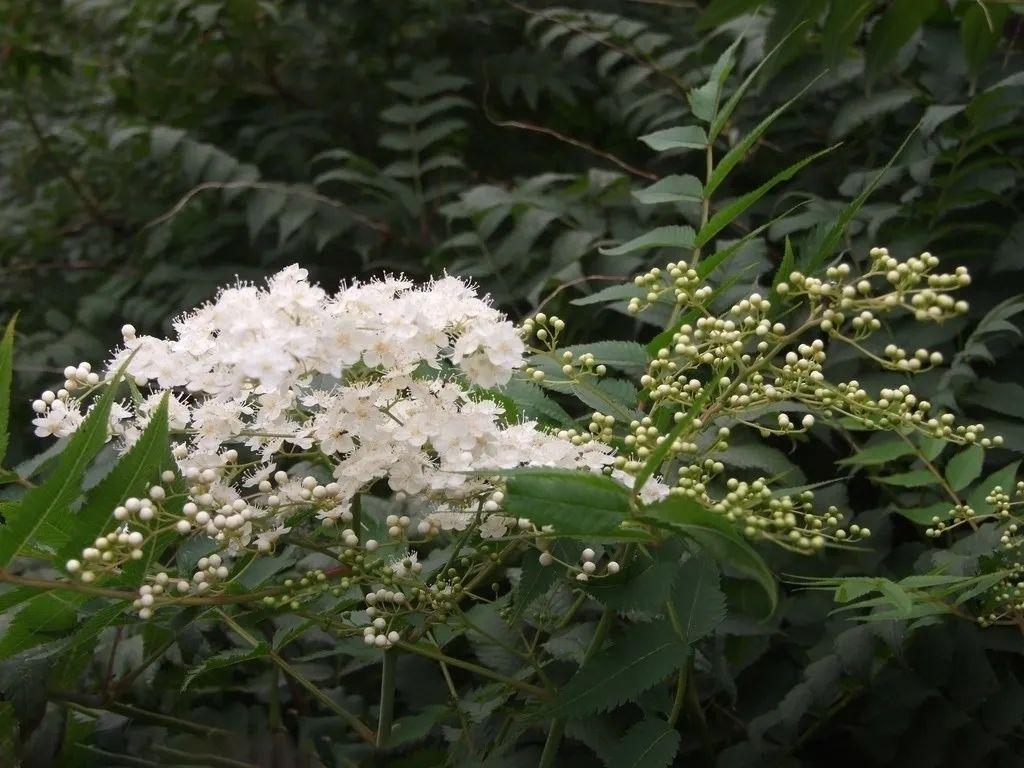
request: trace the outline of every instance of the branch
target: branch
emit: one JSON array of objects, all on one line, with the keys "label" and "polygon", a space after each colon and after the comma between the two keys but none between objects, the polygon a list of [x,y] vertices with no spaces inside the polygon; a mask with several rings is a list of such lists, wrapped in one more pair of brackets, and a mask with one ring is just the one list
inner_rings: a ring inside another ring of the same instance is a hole
[{"label": "branch", "polygon": [[202,182],[190,190],[169,210],[144,225],[143,230],[156,226],[169,220],[178,214],[196,197],[204,192],[212,190],[230,190],[237,189],[273,191],[310,200],[345,212],[357,222],[386,236],[391,234],[388,226],[360,214],[344,203],[335,199],[291,185],[277,183],[245,181],[215,182]]},{"label": "branch", "polygon": [[632,175],[652,181],[657,181],[659,176],[642,170],[605,151],[599,149],[582,141],[558,132],[551,128],[521,121],[505,120],[500,120],[493,116],[489,108],[487,100],[489,85],[489,81],[485,81],[485,88],[483,96],[482,107],[485,117],[493,124],[499,127],[514,128],[539,133],[553,137],[562,142],[578,148],[609,161]]}]

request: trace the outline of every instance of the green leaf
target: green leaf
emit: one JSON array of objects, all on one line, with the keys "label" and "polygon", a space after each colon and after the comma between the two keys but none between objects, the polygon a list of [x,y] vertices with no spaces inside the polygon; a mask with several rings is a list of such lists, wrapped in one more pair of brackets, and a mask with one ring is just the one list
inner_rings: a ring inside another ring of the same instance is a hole
[{"label": "green leaf", "polygon": [[929,526],[933,525],[933,518],[937,516],[942,520],[947,520],[952,506],[951,501],[940,501],[923,508],[905,509],[898,509],[895,511],[902,516],[920,525]]},{"label": "green leaf", "polygon": [[692,227],[686,226],[671,225],[659,227],[645,234],[616,247],[599,249],[602,254],[614,256],[623,255],[637,251],[663,247],[692,248],[695,240],[695,232]]},{"label": "green leaf", "polygon": [[0,568],[7,566],[19,552],[45,524],[53,529],[62,530],[69,514],[71,504],[79,494],[85,470],[107,439],[109,413],[123,372],[119,371],[108,384],[105,392],[72,436],[58,459],[56,469],[43,483],[29,490],[20,501],[5,508],[6,524],[0,530]]},{"label": "green leaf", "polygon": [[906,87],[897,87],[883,92],[870,94],[850,101],[839,111],[831,127],[830,135],[833,140],[846,137],[859,127],[910,104],[916,96],[916,90]]},{"label": "green leaf", "polygon": [[675,531],[693,540],[718,561],[728,565],[747,578],[759,584],[769,599],[773,613],[778,599],[775,577],[762,558],[724,517],[715,513],[692,500],[681,497],[671,497],[656,504],[644,507],[638,515],[638,519],[660,527]]},{"label": "green leaf", "polygon": [[967,496],[967,504],[974,509],[980,511],[988,508],[985,500],[998,485],[1004,492],[1011,493],[1016,483],[1016,478],[1021,462],[1017,461],[1012,463],[993,473],[975,487]]},{"label": "green leaf", "polygon": [[633,612],[656,613],[661,612],[678,578],[681,574],[677,556],[663,559],[637,559],[623,571],[614,576],[608,576],[588,583],[584,589],[603,605],[620,612]]},{"label": "green leaf", "polygon": [[619,768],[666,768],[671,765],[679,749],[680,735],[678,730],[665,721],[653,719],[637,722],[614,747],[605,764]]},{"label": "green leaf", "polygon": [[629,491],[609,478],[580,471],[553,469],[520,469],[508,471],[506,509],[510,516],[528,518],[537,526],[551,525],[558,533],[597,533],[613,531],[629,515]]},{"label": "green leaf", "polygon": [[577,672],[562,688],[553,704],[541,711],[545,717],[560,716],[575,718],[610,710],[628,701],[632,701],[676,670],[686,659],[689,647],[682,642],[666,622],[656,624],[637,624],[630,627],[611,646],[598,653]]},{"label": "green leaf", "polygon": [[927,487],[935,484],[936,478],[934,474],[927,470],[915,470],[913,471],[875,478],[880,482],[901,487]]},{"label": "green leaf", "polygon": [[8,432],[13,364],[13,343],[15,324],[17,318],[16,314],[7,324],[0,345],[0,466],[3,462],[9,442],[9,432]]},{"label": "green leaf", "polygon": [[68,637],[66,645],[61,654],[59,665],[54,675],[66,684],[70,686],[82,671],[84,666],[95,651],[96,641],[105,629],[121,619],[125,613],[126,604],[120,600],[96,611],[83,621],[77,624],[72,634]]},{"label": "green leaf", "polygon": [[713,0],[705,9],[698,20],[696,25],[698,30],[709,30],[719,27],[726,22],[754,10],[762,5],[765,0]]},{"label": "green leaf", "polygon": [[86,545],[101,534],[114,509],[130,497],[146,496],[149,487],[159,482],[161,471],[174,467],[174,462],[169,450],[167,404],[166,394],[152,415],[143,433],[132,447],[106,476],[88,493],[85,503],[61,533],[67,537],[59,551],[61,561],[74,556]]},{"label": "green leaf", "polygon": [[[620,379],[602,379],[594,383],[585,379],[572,383],[569,390],[582,402],[595,410],[611,415],[618,419],[628,422],[638,417],[635,410],[636,394],[630,383]],[[619,382],[630,389],[630,396],[629,401],[623,398],[625,388],[614,383]]]},{"label": "green leaf", "polygon": [[856,39],[865,18],[875,5],[875,0],[833,0],[822,33],[822,50],[830,64],[836,64],[843,58]]},{"label": "green leaf", "polygon": [[740,197],[716,213],[701,229],[697,236],[695,245],[702,246],[708,242],[745,210],[758,201],[773,188],[780,183],[790,179],[804,167],[820,157],[836,149],[840,145],[835,145],[794,163],[779,173],[756,189]]},{"label": "green leaf", "polygon": [[974,445],[960,452],[948,462],[945,473],[947,481],[954,490],[961,490],[978,478],[981,474],[984,461],[984,451],[980,446]]},{"label": "green leaf", "polygon": [[589,353],[594,355],[598,362],[623,370],[635,372],[645,370],[649,362],[649,358],[646,347],[633,341],[621,341],[615,340],[563,347],[562,351],[571,351],[577,359],[582,354]]},{"label": "green leaf", "polygon": [[234,648],[222,651],[206,659],[200,664],[187,671],[180,690],[184,691],[188,688],[201,676],[217,669],[221,669],[241,663],[262,658],[270,653],[269,646],[264,642],[259,642],[254,646],[246,648]]},{"label": "green leaf", "polygon": [[86,595],[50,591],[38,593],[23,603],[13,617],[0,638],[0,661],[16,655],[27,649],[51,640],[74,627],[78,608],[86,599]]},{"label": "green leaf", "polygon": [[816,253],[809,260],[808,269],[816,269],[829,259],[842,239],[847,227],[884,178],[920,127],[919,123],[909,133],[885,165],[877,174],[871,182],[842,212],[824,238]]},{"label": "green leaf", "polygon": [[[774,57],[789,39],[801,28],[805,25],[806,21],[798,24],[792,29],[765,55],[761,56],[758,63],[736,89],[725,104],[719,110],[709,130],[709,141],[713,142],[725,126],[733,112],[742,100],[745,94],[761,71]],[[742,36],[737,38],[735,45],[741,40]]]},{"label": "green leaf", "polygon": [[877,580],[877,588],[887,599],[901,614],[910,615],[913,609],[913,599],[901,586],[890,580],[885,578]]},{"label": "green leaf", "polygon": [[961,23],[960,34],[961,43],[969,70],[976,75],[981,70],[991,54],[995,52],[1002,37],[1004,25],[1011,11],[1008,6],[980,0],[975,4],[971,5],[966,12]]},{"label": "green leaf", "polygon": [[509,620],[510,624],[516,624],[531,603],[547,592],[563,574],[561,568],[554,565],[545,566],[541,564],[539,558],[533,555],[524,557],[521,578],[516,586],[513,611]]},{"label": "green leaf", "polygon": [[837,463],[843,465],[872,466],[884,464],[907,455],[916,453],[914,447],[900,440],[892,440],[867,447],[860,450],[852,456],[838,461]]},{"label": "green leaf", "polygon": [[643,296],[645,292],[644,289],[632,284],[627,284],[623,285],[612,285],[598,291],[588,296],[571,301],[570,303],[576,306],[583,306],[612,301],[619,301]]},{"label": "green leaf", "polygon": [[938,0],[894,0],[871,31],[868,41],[865,55],[866,73],[869,80],[875,79],[894,62],[900,50],[912,37],[917,30],[932,14],[939,6]]},{"label": "green leaf", "polygon": [[569,414],[557,403],[546,395],[535,383],[518,379],[513,379],[501,389],[501,393],[512,400],[521,414],[528,418],[539,419],[547,419],[560,425],[569,425],[572,420]]},{"label": "green leaf", "polygon": [[710,557],[702,553],[690,557],[679,570],[677,584],[673,592],[672,601],[685,638],[691,644],[710,634],[727,617],[726,598],[720,587],[720,578],[718,568]]},{"label": "green leaf", "polygon": [[707,182],[705,188],[704,196],[710,198],[732,170],[742,159],[750,148],[779,117],[793,104],[804,95],[807,91],[820,77],[820,74],[805,86],[794,96],[764,119],[747,134],[719,161]]},{"label": "green leaf", "polygon": [[714,120],[716,114],[721,85],[717,80],[713,79],[700,86],[690,90],[686,95],[693,115],[703,122],[710,123]]},{"label": "green leaf", "polygon": [[661,152],[676,149],[693,149],[702,150],[707,148],[708,138],[705,128],[697,126],[679,126],[661,130],[639,137],[640,140],[656,151]]},{"label": "green leaf", "polygon": [[694,175],[670,175],[643,189],[632,193],[641,204],[648,205],[664,203],[677,203],[681,202],[694,203],[700,203],[703,198],[701,182]]}]

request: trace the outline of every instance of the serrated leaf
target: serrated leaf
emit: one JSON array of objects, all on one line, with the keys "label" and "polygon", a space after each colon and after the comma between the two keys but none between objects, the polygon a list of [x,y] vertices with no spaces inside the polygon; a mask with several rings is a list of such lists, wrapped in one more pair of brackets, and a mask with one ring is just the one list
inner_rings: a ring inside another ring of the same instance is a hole
[{"label": "serrated leaf", "polygon": [[645,370],[649,362],[649,357],[645,347],[633,341],[604,341],[566,347],[561,350],[573,352],[575,357],[588,353],[593,354],[598,363],[603,363],[609,366],[628,371],[640,371]]},{"label": "serrated leaf", "polygon": [[628,701],[632,701],[673,672],[684,662],[689,651],[688,646],[682,642],[666,622],[655,624],[640,624],[629,627],[610,647],[598,653],[589,661],[563,686],[555,702],[543,711],[544,716],[563,716],[575,718],[610,710]]},{"label": "serrated leaf", "polygon": [[16,315],[7,324],[0,345],[0,466],[3,462],[9,442],[9,432],[8,432],[13,364],[13,344]]},{"label": "serrated leaf", "polygon": [[687,249],[693,247],[695,240],[695,232],[693,228],[688,226],[669,225],[657,228],[645,234],[616,247],[599,249],[601,253],[605,255],[618,256],[642,250],[648,250],[654,248],[670,247]]},{"label": "serrated leaf", "polygon": [[43,483],[31,489],[16,503],[4,508],[6,523],[0,530],[0,568],[5,567],[44,525],[60,530],[70,510],[70,505],[78,497],[85,471],[91,461],[103,446],[107,438],[109,415],[122,374],[120,370],[108,384],[105,392],[80,425],[57,460],[57,468]]},{"label": "serrated leaf", "polygon": [[635,191],[631,194],[642,204],[647,205],[666,203],[676,203],[680,202],[697,203],[701,202],[703,198],[701,181],[694,176],[688,175],[670,175],[641,190]]},{"label": "serrated leaf", "polygon": [[984,461],[984,451],[980,446],[974,445],[963,450],[953,457],[947,464],[945,474],[947,481],[954,490],[961,490],[974,481],[981,475]]},{"label": "serrated leaf", "polygon": [[59,667],[55,672],[55,676],[69,685],[78,677],[83,667],[94,652],[97,639],[105,629],[121,619],[125,611],[125,603],[119,601],[98,610],[83,621],[79,623],[69,637],[61,656]]},{"label": "serrated leaf", "polygon": [[21,604],[0,638],[0,661],[16,655],[27,649],[51,640],[73,627],[79,606],[86,600],[86,596],[79,594],[51,591],[39,592]]},{"label": "serrated leaf", "polygon": [[187,671],[180,690],[184,691],[188,688],[201,676],[215,670],[258,659],[267,656],[270,651],[269,646],[264,642],[259,642],[254,646],[246,648],[234,648],[222,651],[206,659],[200,664]]},{"label": "serrated leaf", "polygon": [[673,605],[685,638],[691,644],[711,633],[727,617],[726,598],[720,587],[719,571],[714,561],[708,555],[698,554],[689,558],[682,566],[679,571],[672,597]]},{"label": "serrated leaf", "polygon": [[639,139],[654,150],[659,152],[677,149],[706,149],[708,142],[708,138],[704,128],[697,126],[680,126],[661,130],[639,137]]},{"label": "serrated leaf", "polygon": [[616,768],[666,768],[671,765],[679,749],[680,735],[678,730],[663,720],[648,719],[636,723],[614,747],[608,757],[607,764]]},{"label": "serrated leaf", "polygon": [[644,507],[637,516],[641,520],[666,529],[675,531],[693,540],[718,561],[729,566],[744,576],[757,582],[764,591],[770,602],[770,610],[774,612],[778,598],[775,577],[762,558],[725,518],[692,500],[679,497],[671,497],[663,501]]},{"label": "serrated leaf", "polygon": [[559,533],[600,533],[613,531],[629,514],[628,490],[609,478],[578,471],[555,469],[519,469],[508,472],[506,503],[506,510],[510,516],[528,518],[537,526],[551,525]]},{"label": "serrated leaf", "polygon": [[668,598],[680,574],[680,569],[676,558],[669,559],[637,559],[627,568],[615,576],[610,576],[587,583],[585,590],[603,605],[621,612],[661,613]]},{"label": "serrated leaf", "polygon": [[532,382],[517,379],[513,379],[502,388],[501,392],[513,401],[520,412],[527,418],[546,418],[560,425],[568,425],[572,420],[569,414],[556,402],[543,393],[540,387]]},{"label": "serrated leaf", "polygon": [[104,524],[109,520],[114,509],[130,497],[146,496],[148,488],[159,481],[161,472],[175,465],[169,449],[167,395],[165,395],[152,415],[143,433],[132,447],[120,460],[105,478],[89,492],[81,509],[69,522],[66,530],[67,538],[58,551],[61,560],[75,556],[85,546],[103,532]]}]

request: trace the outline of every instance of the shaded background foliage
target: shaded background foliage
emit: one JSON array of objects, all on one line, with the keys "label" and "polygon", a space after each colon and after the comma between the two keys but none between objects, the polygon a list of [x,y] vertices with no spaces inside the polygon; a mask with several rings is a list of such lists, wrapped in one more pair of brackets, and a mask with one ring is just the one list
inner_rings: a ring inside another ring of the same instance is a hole
[{"label": "shaded background foliage", "polygon": [[[226,0],[216,2],[0,1],[0,316],[21,310],[17,385],[24,403],[69,362],[101,360],[123,321],[152,332],[235,276],[251,280],[298,260],[325,283],[394,271],[420,277],[446,270],[474,277],[514,317],[541,306],[565,318],[577,339],[649,338],[661,329],[627,316],[624,301],[600,302],[608,283],[676,257],[670,250],[608,257],[597,250],[658,226],[697,218],[693,205],[643,207],[631,193],[670,173],[702,173],[699,156],[652,153],[637,137],[682,122],[691,112],[685,96],[734,37],[743,37],[737,81],[781,44],[724,131],[724,147],[805,88],[805,94],[759,141],[717,197],[724,200],[754,188],[800,157],[838,146],[746,212],[719,240],[736,239],[784,213],[711,280],[738,278],[734,291],[769,285],[789,242],[797,264],[806,263],[843,208],[883,175],[846,232],[843,246],[859,258],[877,243],[904,257],[925,249],[973,271],[968,319],[929,329],[894,328],[902,346],[941,349],[951,365],[917,379],[923,394],[1005,435],[1006,449],[992,452],[977,487],[1024,453],[1024,390],[1018,381],[1024,233],[1021,136],[1024,131],[1024,16],[1013,2],[818,0],[524,4],[511,0],[415,0],[399,3]],[[833,615],[829,598],[791,589],[771,623],[724,622],[698,660],[702,697],[718,765],[1016,765],[1024,703],[1019,634],[949,622],[915,628],[900,620],[863,626]],[[22,653],[0,668],[0,686],[12,706],[0,710],[0,735],[32,765],[95,765],[74,743],[127,752],[148,740],[251,760],[273,751],[280,766],[342,759],[323,738],[334,725],[286,688],[287,732],[265,728],[266,679],[229,670],[188,694],[178,694],[185,668],[224,639],[188,630],[145,687],[152,708],[204,721],[212,717],[252,734],[253,743],[224,746],[207,734],[186,734],[113,715],[89,724],[46,702],[37,680],[47,664]],[[873,461],[861,435],[817,434],[796,449],[750,445],[729,460],[770,474],[790,473],[795,485],[836,476],[835,460],[864,447],[844,482],[821,491],[828,502],[854,509],[877,534],[863,552],[801,559],[769,552],[781,573],[905,576],[922,562],[969,569],[985,547],[969,538],[947,550],[932,550],[915,525],[931,518],[889,511],[929,507],[928,489],[887,485],[893,462]],[[444,701],[433,667],[408,659],[400,695],[410,717]],[[607,717],[569,736],[570,757],[607,760],[619,725]],[[388,765],[438,765],[445,738],[426,718],[423,733]],[[337,671],[328,638],[311,632],[296,641],[311,675]],[[154,627],[110,656],[126,668],[165,639],[167,629]],[[25,408],[15,409],[12,458],[26,460],[37,450]],[[348,662],[345,694],[357,703],[375,684],[358,656]],[[891,381],[836,355],[829,365],[866,386]],[[695,760],[702,740],[685,732],[679,761]],[[752,598],[734,582],[727,597],[736,605]]]}]

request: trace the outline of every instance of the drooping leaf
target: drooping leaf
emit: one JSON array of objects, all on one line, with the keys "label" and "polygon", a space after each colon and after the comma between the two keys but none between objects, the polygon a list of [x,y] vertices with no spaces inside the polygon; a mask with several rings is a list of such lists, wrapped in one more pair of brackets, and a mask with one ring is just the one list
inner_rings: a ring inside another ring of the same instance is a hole
[{"label": "drooping leaf", "polygon": [[769,599],[772,612],[777,604],[777,586],[774,576],[762,558],[725,518],[694,501],[680,497],[671,497],[665,500],[643,508],[638,516],[646,522],[675,531],[693,540],[718,561],[729,566],[745,577],[753,580],[759,584]]}]

